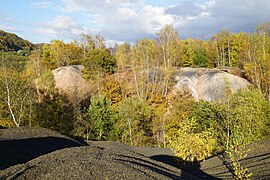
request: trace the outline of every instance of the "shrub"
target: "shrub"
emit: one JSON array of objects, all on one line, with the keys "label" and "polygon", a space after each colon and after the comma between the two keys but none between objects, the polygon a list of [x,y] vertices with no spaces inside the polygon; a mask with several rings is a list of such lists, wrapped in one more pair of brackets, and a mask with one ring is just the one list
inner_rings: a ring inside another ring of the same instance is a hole
[{"label": "shrub", "polygon": [[196,124],[195,120],[196,119],[183,117],[179,119],[172,122],[167,126],[168,132],[167,137],[168,147],[172,148],[176,155],[180,158],[185,162],[193,162],[197,161],[202,160],[213,155],[213,152],[216,147],[217,142],[216,141],[213,134],[213,129],[209,129],[201,132],[199,133],[195,132]]}]

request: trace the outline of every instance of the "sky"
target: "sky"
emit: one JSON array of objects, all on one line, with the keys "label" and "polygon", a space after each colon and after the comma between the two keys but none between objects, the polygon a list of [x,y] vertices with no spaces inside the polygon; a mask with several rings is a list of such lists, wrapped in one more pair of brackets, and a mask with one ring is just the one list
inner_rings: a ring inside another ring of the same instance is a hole
[{"label": "sky", "polygon": [[61,39],[67,42],[80,39],[80,35],[84,33],[92,35],[99,34],[107,40],[107,44],[111,44],[125,42],[134,42],[146,38],[154,38],[156,33],[167,24],[172,24],[178,32],[181,39],[192,38],[206,39],[224,29],[234,32],[253,32],[255,28],[258,24],[270,21],[270,0],[1,0],[0,7],[0,30],[14,33],[34,43],[48,43],[54,39]]}]

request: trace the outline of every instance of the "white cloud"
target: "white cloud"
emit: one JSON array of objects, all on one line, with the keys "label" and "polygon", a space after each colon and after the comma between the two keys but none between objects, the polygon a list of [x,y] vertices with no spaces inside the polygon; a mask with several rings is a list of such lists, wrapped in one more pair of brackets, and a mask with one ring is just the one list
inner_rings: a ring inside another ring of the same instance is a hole
[{"label": "white cloud", "polygon": [[[189,13],[189,17],[194,17],[185,19],[184,23],[177,26],[177,28],[181,34],[185,37],[190,37],[207,38],[211,37],[214,33],[218,33],[221,29],[227,29],[232,32],[237,32],[241,31],[252,32],[256,25],[269,20],[270,14],[270,4],[268,0],[214,0],[210,0],[198,6],[201,8],[196,10],[198,15],[194,12],[193,14]],[[178,17],[185,17],[182,14],[174,12]],[[188,6],[184,6],[183,9],[188,8]]]},{"label": "white cloud", "polygon": [[97,12],[95,11],[101,12],[108,9],[119,7],[123,7],[136,6],[143,5],[144,0],[61,0],[65,10],[69,12],[75,12],[79,11],[90,12]]},{"label": "white cloud", "polygon": [[9,17],[1,16],[0,14],[0,21],[3,21],[5,23],[15,23],[15,20]]},{"label": "white cloud", "polygon": [[62,3],[64,7],[64,11],[65,10],[68,12],[73,12],[90,11],[95,12],[93,11],[97,11],[101,10],[99,8],[105,5],[103,0],[71,0],[61,0]]},{"label": "white cloud", "polygon": [[156,33],[156,31],[166,24],[170,24],[173,23],[174,19],[171,14],[166,14],[165,7],[157,7],[150,5],[146,5],[143,0],[102,0],[98,1],[92,0],[85,1],[81,0],[62,0],[63,5],[66,12],[82,12],[88,15],[86,17],[93,17],[92,22],[95,22],[98,27],[99,25],[99,32],[104,35],[106,39],[121,41],[132,41],[134,42],[140,38],[152,36]]},{"label": "white cloud", "polygon": [[[176,3],[169,3],[169,1],[163,1],[159,0],[159,2],[139,0],[61,0],[61,12],[70,16],[58,16],[51,22],[44,24],[44,28],[37,29],[37,32],[45,34],[48,33],[55,38],[62,38],[64,37],[75,38],[82,33],[93,32],[101,33],[107,40],[114,41],[128,41],[135,42],[140,39],[153,37],[155,33],[167,24],[173,24],[177,29],[182,38],[192,37],[195,38],[208,38],[219,31],[224,28],[234,32],[243,31],[252,31],[257,24],[269,20],[270,14],[270,5],[269,0],[209,0],[193,1],[189,0],[177,1],[172,1]],[[44,2],[36,3],[37,6],[50,8],[51,4],[45,0]],[[83,24],[76,23],[72,16],[75,15]]]},{"label": "white cloud", "polygon": [[116,40],[125,41],[130,41],[135,42],[140,39],[152,36],[160,29],[165,25],[173,23],[174,19],[173,19],[172,15],[165,14],[165,9],[162,7],[154,7],[149,5],[144,7],[140,10],[135,11],[134,9],[128,8],[120,8],[108,11],[101,16],[99,20],[103,25],[101,28],[101,34],[104,34],[107,39],[112,39],[116,38]]},{"label": "white cloud", "polygon": [[20,31],[16,28],[15,27],[3,24],[0,24],[0,29],[6,31],[14,32],[18,32]]},{"label": "white cloud", "polygon": [[87,33],[87,29],[85,29],[82,25],[75,23],[74,19],[73,18],[69,16],[65,16],[61,15],[62,16],[58,16],[53,20],[52,21],[45,24],[44,23],[44,27],[36,29],[36,31],[34,32],[42,34],[49,35],[54,38],[62,38],[72,40],[77,38],[83,33]]},{"label": "white cloud", "polygon": [[38,8],[43,8],[41,9],[45,8],[43,9],[50,8],[55,8],[56,5],[52,2],[48,1],[43,1],[41,2],[36,2],[33,4],[32,5],[33,7]]},{"label": "white cloud", "polygon": [[202,7],[199,5],[197,5],[193,3],[190,1],[182,1],[177,4],[177,5],[169,7],[170,8],[166,9],[166,13],[171,14],[178,16],[182,16],[185,17],[190,16],[194,16],[199,15],[202,11]]},{"label": "white cloud", "polygon": [[167,24],[173,24],[174,22],[173,16],[165,13],[165,8],[163,7],[159,7],[147,6],[145,7],[144,7],[142,12],[140,14],[140,18],[139,16],[138,23],[142,22],[141,23],[141,24],[144,30],[149,34],[155,33]]},{"label": "white cloud", "polygon": [[14,32],[18,32],[20,31],[16,26],[17,23],[18,25],[18,22],[12,18],[4,16],[0,14],[0,29],[6,31]]}]

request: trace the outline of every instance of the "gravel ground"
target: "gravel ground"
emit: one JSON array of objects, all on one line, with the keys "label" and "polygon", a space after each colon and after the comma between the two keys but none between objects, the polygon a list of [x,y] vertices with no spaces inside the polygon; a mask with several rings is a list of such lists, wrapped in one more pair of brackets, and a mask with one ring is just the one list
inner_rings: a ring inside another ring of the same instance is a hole
[{"label": "gravel ground", "polygon": [[[158,153],[155,148],[135,148],[116,142],[105,142],[91,141],[82,143],[47,129],[23,127],[22,128],[4,129],[0,130],[0,179],[181,179],[185,178],[190,179],[197,179],[190,174],[184,172],[180,169],[159,161],[149,158]],[[172,153],[168,148],[158,154],[170,154]],[[146,153],[148,156],[142,154]]]},{"label": "gravel ground", "polygon": [[[131,147],[118,142],[106,141],[108,142],[94,141],[78,141],[49,130],[41,128],[37,128],[21,127],[23,128],[5,129],[0,130],[0,179],[82,179],[171,179],[233,179],[230,167],[230,164],[225,163],[226,157],[222,155],[217,156],[191,166],[179,167],[175,159],[171,150],[166,148],[138,147]],[[240,162],[246,167],[253,173],[252,179],[270,179],[270,139],[257,142],[249,146],[251,150],[248,154],[248,157]]]},{"label": "gravel ground", "polygon": [[[253,172],[252,173],[251,179],[255,179],[266,180],[270,179],[270,139],[267,139],[252,143],[245,148],[251,150],[247,153],[247,157],[241,160],[240,161],[242,167],[247,168],[249,172]],[[226,154],[220,154],[222,155],[215,156],[199,163],[195,165],[186,167],[182,167],[182,170],[190,173],[197,176],[199,178],[204,179],[201,172],[208,174],[215,178],[224,179],[234,179],[232,172],[232,166],[228,157]],[[193,168],[197,166],[198,168]]]}]

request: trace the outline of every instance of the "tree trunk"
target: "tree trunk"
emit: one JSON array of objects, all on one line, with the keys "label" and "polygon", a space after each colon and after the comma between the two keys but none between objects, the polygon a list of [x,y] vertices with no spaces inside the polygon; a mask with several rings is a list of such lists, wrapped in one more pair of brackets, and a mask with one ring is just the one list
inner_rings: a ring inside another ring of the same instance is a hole
[{"label": "tree trunk", "polygon": [[128,123],[129,129],[129,133],[130,145],[132,146],[133,145],[132,136],[132,131],[131,122],[129,119]]}]

